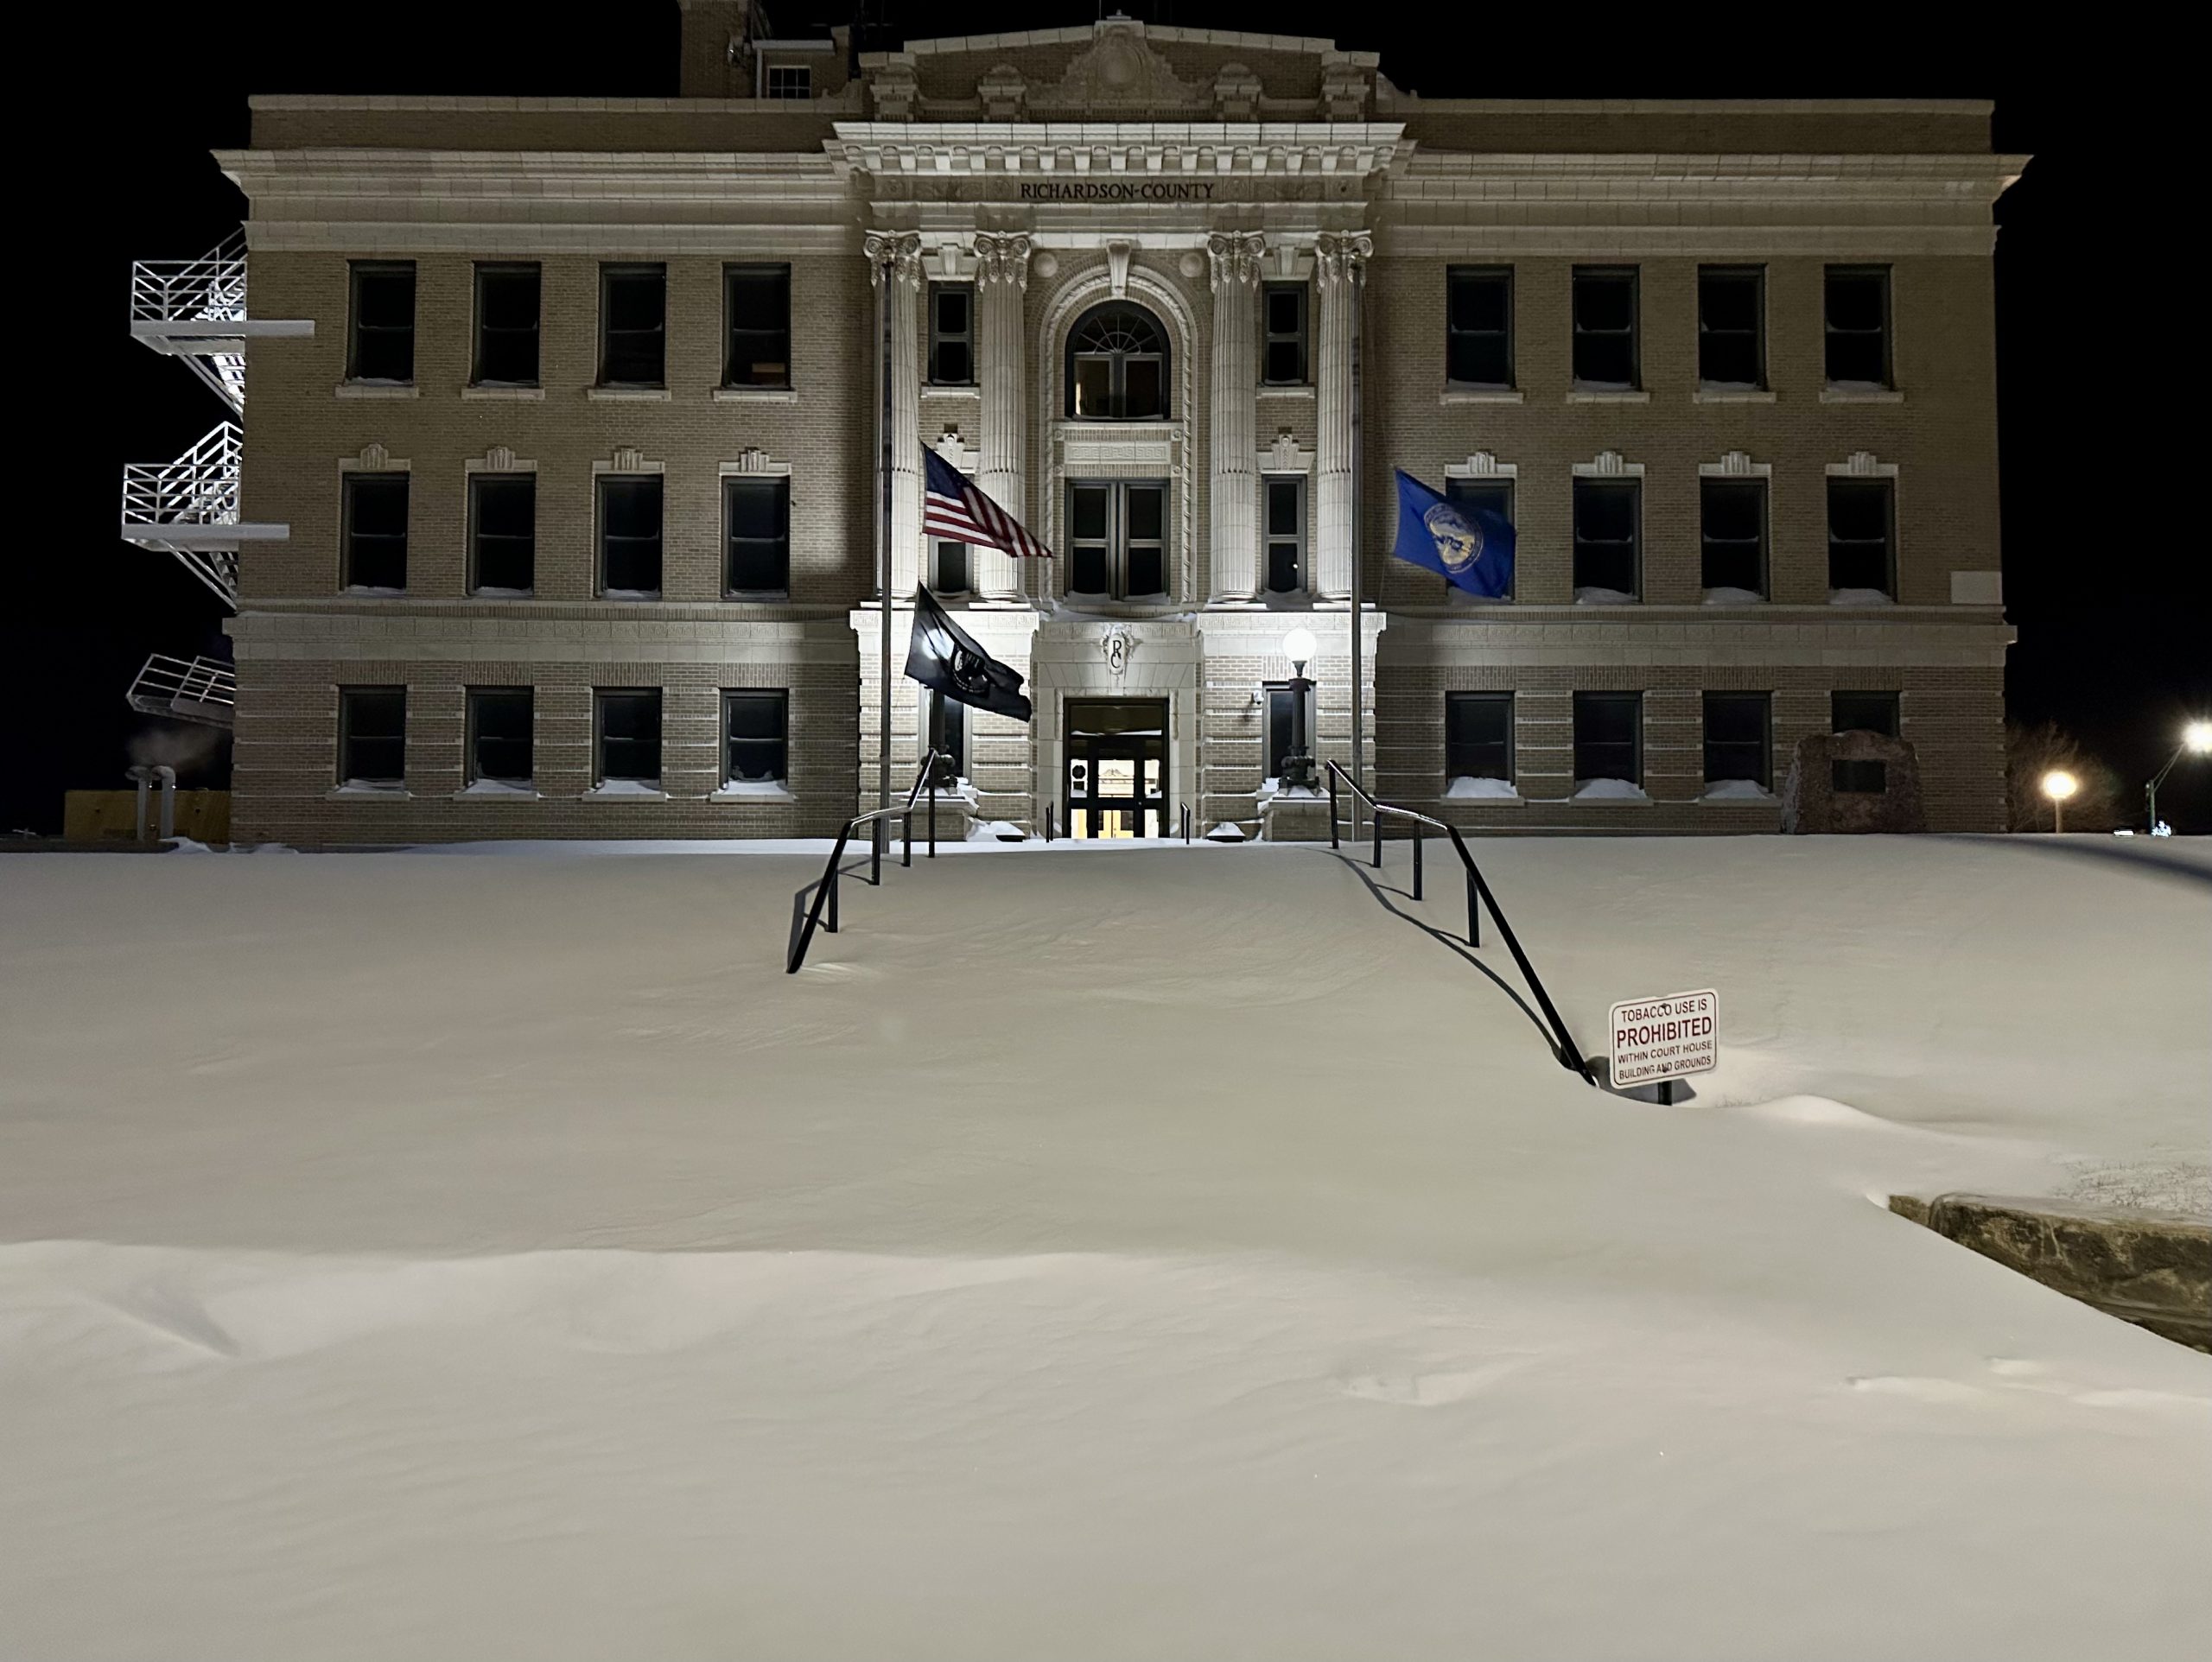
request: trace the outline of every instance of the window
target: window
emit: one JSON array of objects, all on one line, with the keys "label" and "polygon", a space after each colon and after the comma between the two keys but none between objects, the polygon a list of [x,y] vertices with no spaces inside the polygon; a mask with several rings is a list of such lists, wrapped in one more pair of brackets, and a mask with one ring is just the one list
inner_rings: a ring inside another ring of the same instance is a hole
[{"label": "window", "polygon": [[925,694],[929,715],[929,744],[946,758],[953,777],[965,777],[968,769],[965,746],[966,707],[931,689]]},{"label": "window", "polygon": [[472,381],[478,385],[536,386],[540,382],[541,270],[537,264],[478,263],[475,268],[475,338]]},{"label": "window", "polygon": [[1893,739],[1900,736],[1900,695],[1895,691],[1836,691],[1831,693],[1831,731],[1837,733],[1862,730]]},{"label": "window", "polygon": [[788,777],[787,693],[782,690],[726,690],[722,695],[724,744],[724,784],[764,782],[784,783]]},{"label": "window", "polygon": [[974,288],[967,283],[931,283],[928,291],[930,329],[928,346],[929,381],[934,385],[972,385],[976,381]]},{"label": "window", "polygon": [[1073,593],[1130,598],[1165,594],[1165,509],[1166,487],[1161,483],[1071,483],[1069,487],[1069,590]]},{"label": "window", "polygon": [[1513,695],[1504,692],[1453,692],[1446,694],[1446,775],[1447,789],[1460,779],[1510,781],[1513,777]]},{"label": "window", "polygon": [[725,355],[723,384],[728,387],[789,388],[791,384],[790,357],[790,267],[781,264],[766,265],[747,264],[724,267]]},{"label": "window", "polygon": [[399,786],[404,781],[406,692],[403,686],[345,687],[339,689],[339,733],[338,783],[344,786]]},{"label": "window", "polygon": [[467,692],[467,783],[528,787],[533,778],[533,693],[531,688],[469,688]]},{"label": "window", "polygon": [[1830,590],[1873,592],[1894,597],[1894,565],[1892,555],[1893,502],[1892,482],[1885,478],[1829,478],[1827,484]]},{"label": "window", "polygon": [[494,596],[528,595],[534,590],[536,475],[479,473],[469,475],[470,592]]},{"label": "window", "polygon": [[1830,266],[1826,269],[1824,311],[1826,377],[1830,385],[1887,389],[1892,384],[1890,334],[1890,274],[1888,267]]},{"label": "window", "polygon": [[1308,288],[1304,282],[1270,282],[1263,285],[1262,296],[1263,331],[1262,382],[1272,385],[1301,385],[1307,381]]},{"label": "window", "polygon": [[[1300,724],[1297,701],[1301,690],[1281,682],[1264,683],[1265,716],[1263,774],[1268,780],[1280,781],[1286,759],[1299,752]],[[1310,685],[1301,691],[1306,703],[1304,729],[1306,752],[1310,753],[1316,715],[1314,690]]]},{"label": "window", "polygon": [[724,585],[725,593],[787,593],[789,587],[789,481],[787,478],[730,478],[724,479],[726,544]]},{"label": "window", "polygon": [[660,387],[665,384],[666,276],[664,265],[604,265],[601,269],[601,343],[600,385]]},{"label": "window", "polygon": [[600,590],[610,598],[640,599],[658,597],[662,582],[663,480],[657,475],[632,476],[602,476],[598,492]]},{"label": "window", "polygon": [[772,99],[805,99],[811,96],[810,66],[801,64],[768,64],[765,69],[764,86],[765,97]]},{"label": "window", "polygon": [[1305,480],[1298,478],[1268,478],[1264,480],[1266,568],[1264,583],[1268,593],[1288,594],[1306,588],[1304,557],[1304,508]]},{"label": "window", "polygon": [[1446,379],[1454,387],[1506,390],[1514,386],[1512,328],[1512,268],[1455,267],[1447,269],[1446,349]]},{"label": "window", "polygon": [[1574,776],[1578,786],[1593,780],[1611,779],[1641,785],[1641,693],[1577,693],[1573,695],[1573,731]]},{"label": "window", "polygon": [[[1514,480],[1508,479],[1446,479],[1445,493],[1449,502],[1493,513],[1510,525],[1514,523],[1515,499]],[[1440,577],[1447,600],[1476,602],[1482,599]],[[1511,599],[1510,588],[1497,599]]]},{"label": "window", "polygon": [[1125,302],[1107,302],[1084,314],[1071,330],[1067,352],[1067,415],[1084,420],[1159,420],[1167,416],[1166,392],[1168,358],[1166,334],[1155,319],[1141,308]]},{"label": "window", "polygon": [[349,592],[398,593],[406,587],[409,524],[410,475],[404,473],[385,474],[357,473],[343,475],[343,556],[342,585]]},{"label": "window", "polygon": [[416,268],[412,262],[353,262],[350,268],[350,323],[346,376],[349,380],[410,384],[414,377]]},{"label": "window", "polygon": [[1700,482],[1701,583],[1705,589],[1731,599],[1737,595],[1764,598],[1766,593],[1767,482],[1763,479],[1703,478]]},{"label": "window", "polygon": [[1699,375],[1701,384],[1712,387],[1755,389],[1765,386],[1764,342],[1764,274],[1762,269],[1704,266],[1699,270],[1698,322]]},{"label": "window", "polygon": [[969,592],[970,584],[969,545],[954,541],[939,540],[934,543],[933,560],[934,568],[931,586],[935,593],[944,595],[960,595]]},{"label": "window", "polygon": [[1573,584],[1577,599],[1632,599],[1639,595],[1640,481],[1577,478],[1573,485]]},{"label": "window", "polygon": [[594,693],[594,786],[626,784],[658,790],[661,773],[661,691],[657,688],[597,689]]},{"label": "window", "polygon": [[1703,697],[1704,778],[1707,785],[1732,781],[1750,782],[1764,790],[1771,788],[1770,696],[1765,693],[1707,693]]},{"label": "window", "polygon": [[1638,281],[1636,268],[1577,267],[1573,270],[1572,323],[1573,378],[1579,387],[1603,390],[1632,390],[1639,385],[1639,358],[1637,336]]}]

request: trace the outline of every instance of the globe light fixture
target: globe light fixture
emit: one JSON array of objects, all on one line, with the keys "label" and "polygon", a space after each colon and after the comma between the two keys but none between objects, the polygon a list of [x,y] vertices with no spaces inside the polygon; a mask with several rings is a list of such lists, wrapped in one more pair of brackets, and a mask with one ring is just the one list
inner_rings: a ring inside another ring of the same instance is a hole
[{"label": "globe light fixture", "polygon": [[2079,783],[2074,775],[2063,770],[2055,769],[2044,773],[2040,782],[2041,793],[2052,802],[2054,819],[2054,833],[2063,833],[2063,803],[2076,794],[2079,789]]},{"label": "globe light fixture", "polygon": [[[1293,663],[1295,673],[1302,676],[1305,672],[1305,666],[1315,657],[1318,649],[1316,639],[1312,631],[1301,625],[1289,630],[1283,638],[1282,645],[1286,657]],[[2206,724],[2208,734],[2207,748],[2212,748],[2212,724]]]},{"label": "globe light fixture", "polygon": [[1292,732],[1289,752],[1280,761],[1279,787],[1285,791],[1294,790],[1319,790],[1319,771],[1308,748],[1306,707],[1314,683],[1306,675],[1306,666],[1317,656],[1318,644],[1312,631],[1301,625],[1288,630],[1282,641],[1282,650],[1294,669],[1287,687],[1292,706]]},{"label": "globe light fixture", "polygon": [[2212,754],[2212,720],[2197,720],[2188,722],[2183,729],[2180,744],[2162,768],[2146,784],[2146,809],[2149,833],[2153,835],[2171,834],[2169,828],[2163,826],[2158,816],[2156,801],[2158,788],[2184,755],[2202,756]]}]

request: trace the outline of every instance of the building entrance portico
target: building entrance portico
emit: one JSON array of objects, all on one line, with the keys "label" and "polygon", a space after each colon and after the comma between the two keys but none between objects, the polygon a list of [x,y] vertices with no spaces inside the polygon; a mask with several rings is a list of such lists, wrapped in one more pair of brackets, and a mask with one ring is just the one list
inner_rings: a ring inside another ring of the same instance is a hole
[{"label": "building entrance portico", "polygon": [[1065,763],[1062,793],[1069,834],[1077,840],[1160,837],[1170,823],[1167,733],[1170,704],[1166,699],[1070,700],[1065,707]]}]

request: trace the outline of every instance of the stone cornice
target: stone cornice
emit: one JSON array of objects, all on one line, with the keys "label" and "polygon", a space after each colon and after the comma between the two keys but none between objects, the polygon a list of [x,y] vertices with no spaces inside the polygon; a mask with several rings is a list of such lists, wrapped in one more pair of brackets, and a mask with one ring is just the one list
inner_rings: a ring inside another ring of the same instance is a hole
[{"label": "stone cornice", "polygon": [[838,122],[824,149],[841,168],[871,174],[914,174],[948,177],[999,175],[1022,179],[1168,182],[1239,177],[1359,176],[1389,169],[1409,151],[1401,124],[1352,122],[1173,122],[1132,120],[1039,124]]}]

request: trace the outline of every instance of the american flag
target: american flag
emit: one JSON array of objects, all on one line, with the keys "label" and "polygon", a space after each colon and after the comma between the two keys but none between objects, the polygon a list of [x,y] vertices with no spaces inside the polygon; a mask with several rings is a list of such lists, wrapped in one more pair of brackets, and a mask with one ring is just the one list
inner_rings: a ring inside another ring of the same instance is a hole
[{"label": "american flag", "polygon": [[1017,557],[1052,558],[1051,552],[1011,516],[935,452],[924,447],[925,472],[922,529],[928,536],[995,549]]}]

